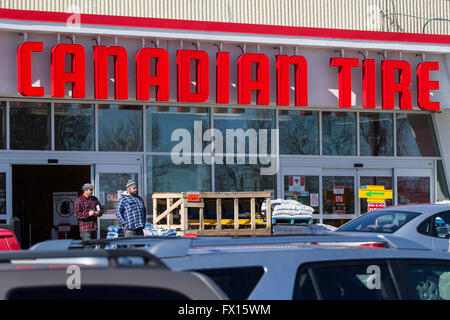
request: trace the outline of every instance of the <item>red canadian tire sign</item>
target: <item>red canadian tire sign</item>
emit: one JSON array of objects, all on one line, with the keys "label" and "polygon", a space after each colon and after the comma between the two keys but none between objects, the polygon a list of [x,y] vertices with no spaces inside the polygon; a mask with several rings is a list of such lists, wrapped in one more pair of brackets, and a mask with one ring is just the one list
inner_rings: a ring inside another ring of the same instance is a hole
[{"label": "red canadian tire sign", "polygon": [[[208,101],[214,89],[216,104],[230,104],[230,72],[234,67],[237,71],[237,104],[247,105],[252,103],[252,94],[256,91],[256,105],[267,105],[271,104],[271,80],[276,82],[276,106],[309,106],[310,72],[308,59],[300,55],[270,55],[262,53],[244,53],[239,56],[235,65],[231,65],[230,52],[220,51],[213,56],[206,51],[181,49],[177,50],[175,59],[171,59],[169,52],[162,48],[141,48],[134,55],[132,65],[128,61],[130,52],[123,46],[93,46],[92,56],[88,56],[86,48],[80,44],[55,44],[46,54],[43,41],[29,41],[19,44],[17,51],[17,88],[20,95],[31,97],[42,97],[48,88],[33,84],[31,72],[37,55],[50,54],[51,61],[50,74],[50,90],[52,98],[64,98],[66,83],[72,86],[72,98],[82,99],[86,97],[86,86],[94,86],[94,99],[108,99],[108,57],[114,58],[114,98],[118,100],[128,100],[130,93],[129,83],[130,68],[133,68],[136,101],[170,101],[171,82],[176,82],[176,98],[178,102],[201,103]],[[362,82],[362,108],[375,109],[377,90],[381,92],[381,107],[386,110],[394,109],[397,103],[400,110],[413,110],[413,99],[421,110],[440,110],[440,102],[431,100],[432,92],[440,89],[439,80],[430,81],[432,73],[439,71],[440,65],[438,61],[424,61],[419,63],[415,70],[408,60],[383,59],[378,71],[375,59],[366,59],[335,57],[330,56],[327,62],[321,62],[334,71],[338,84],[338,107],[343,108],[351,108],[352,82]],[[87,83],[86,68],[92,64],[94,68],[93,83]],[[352,77],[353,70],[359,70],[363,77],[359,79]],[[377,72],[381,73],[381,88],[376,88]],[[176,79],[170,76],[173,63],[176,65]],[[295,71],[292,80],[290,74],[291,65]],[[210,70],[211,62],[215,62],[215,71]],[[291,101],[290,90],[294,90],[294,101]],[[319,85],[314,86],[314,90],[324,89]],[[154,95],[150,97],[150,88],[153,88]],[[195,89],[190,88],[194,81]],[[271,64],[271,60],[275,60],[275,65]],[[395,95],[399,95],[398,104]]]}]

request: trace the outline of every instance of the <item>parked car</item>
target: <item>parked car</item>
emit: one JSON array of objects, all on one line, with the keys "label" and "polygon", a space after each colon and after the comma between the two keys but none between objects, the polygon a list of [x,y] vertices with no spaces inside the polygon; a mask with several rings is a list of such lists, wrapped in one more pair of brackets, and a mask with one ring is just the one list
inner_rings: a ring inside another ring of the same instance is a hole
[{"label": "parked car", "polygon": [[5,251],[20,250],[21,248],[19,243],[13,231],[5,229],[0,229],[0,251]]},{"label": "parked car", "polygon": [[[0,254],[0,299],[5,300],[106,300],[222,300],[228,298],[221,289],[205,275],[193,272],[181,272],[169,270],[161,260],[142,250],[91,250],[35,251],[26,250]],[[108,264],[83,264],[88,260],[92,262],[97,259],[105,259]],[[132,263],[132,258],[140,260],[139,264]]]},{"label": "parked car", "polygon": [[[96,241],[103,245],[107,244],[115,246],[132,245],[149,245],[138,250],[147,251],[158,257],[172,270],[202,273],[214,281],[231,299],[282,300],[298,299],[302,300],[381,299],[450,299],[450,254],[426,249],[422,246],[409,240],[389,235],[373,235],[351,236],[334,233],[323,235],[240,237],[159,238],[146,237],[103,240]],[[37,251],[51,247],[66,246],[66,251],[70,252],[70,244],[78,249],[82,243],[73,241],[57,242],[53,241],[36,246],[32,251]],[[97,242],[84,242],[84,245],[92,245]]]},{"label": "parked car", "polygon": [[430,249],[445,251],[449,251],[450,231],[450,206],[441,204],[432,204],[428,205],[413,205],[390,207],[378,210],[363,215],[346,223],[334,232],[356,235],[371,234],[387,235],[388,234],[414,241]]}]

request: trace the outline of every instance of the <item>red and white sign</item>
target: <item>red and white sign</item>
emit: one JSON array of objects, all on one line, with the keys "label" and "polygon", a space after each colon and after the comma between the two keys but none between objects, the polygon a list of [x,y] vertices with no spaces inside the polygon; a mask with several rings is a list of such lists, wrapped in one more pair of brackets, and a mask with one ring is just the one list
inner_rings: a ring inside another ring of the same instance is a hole
[{"label": "red and white sign", "polygon": [[334,194],[333,197],[333,203],[336,204],[345,204],[345,194]]},{"label": "red and white sign", "polygon": [[107,193],[105,194],[106,200],[106,202],[117,202],[118,200],[118,194],[116,193]]},{"label": "red and white sign", "polygon": [[378,209],[381,209],[386,207],[386,203],[384,202],[368,202],[368,212],[370,212],[374,211]]},{"label": "red and white sign", "polygon": [[53,216],[53,225],[69,224],[70,225],[78,225],[78,220],[74,212],[75,202],[78,197],[78,192],[53,192],[53,207],[54,211]]},{"label": "red and white sign", "polygon": [[345,187],[343,186],[333,186],[333,194],[336,195],[344,195],[345,191]]},{"label": "red and white sign", "polygon": [[300,192],[305,191],[305,177],[303,176],[289,176],[289,191]]}]

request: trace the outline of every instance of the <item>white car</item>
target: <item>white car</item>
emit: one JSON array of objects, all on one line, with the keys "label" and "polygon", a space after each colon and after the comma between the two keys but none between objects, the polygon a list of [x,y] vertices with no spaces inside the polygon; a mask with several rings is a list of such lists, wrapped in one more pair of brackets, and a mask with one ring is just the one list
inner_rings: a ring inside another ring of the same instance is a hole
[{"label": "white car", "polygon": [[449,251],[450,231],[450,206],[443,204],[430,204],[428,205],[413,205],[390,207],[386,208],[362,215],[362,216],[350,221],[339,228],[335,232],[352,234],[352,235],[372,233],[379,234],[390,234],[394,236],[408,239],[420,244],[429,249],[436,250]]}]

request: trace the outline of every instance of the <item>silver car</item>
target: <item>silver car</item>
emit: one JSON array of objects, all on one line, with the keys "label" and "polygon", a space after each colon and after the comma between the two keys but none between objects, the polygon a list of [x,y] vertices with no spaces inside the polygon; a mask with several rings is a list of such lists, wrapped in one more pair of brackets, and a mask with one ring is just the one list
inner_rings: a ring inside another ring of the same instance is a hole
[{"label": "silver car", "polygon": [[413,205],[390,207],[365,214],[345,224],[336,230],[335,232],[357,235],[368,234],[390,234],[397,237],[408,239],[420,244],[425,247],[434,250],[445,251],[449,251],[450,225],[450,206],[439,204],[432,204],[428,205]]}]

